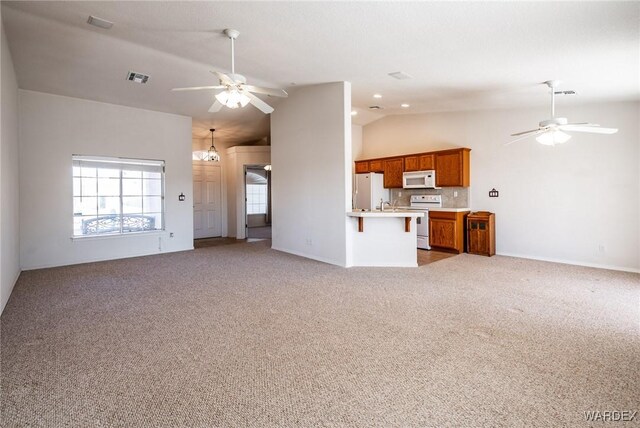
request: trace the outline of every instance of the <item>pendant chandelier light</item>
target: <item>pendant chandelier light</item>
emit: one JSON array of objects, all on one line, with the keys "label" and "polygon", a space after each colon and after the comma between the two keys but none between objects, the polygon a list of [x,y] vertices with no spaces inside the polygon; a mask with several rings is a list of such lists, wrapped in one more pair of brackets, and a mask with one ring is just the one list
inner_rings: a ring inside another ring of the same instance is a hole
[{"label": "pendant chandelier light", "polygon": [[220,156],[214,145],[214,133],[215,129],[210,129],[211,135],[211,146],[209,149],[207,153],[207,161],[211,161],[218,162],[220,161]]}]

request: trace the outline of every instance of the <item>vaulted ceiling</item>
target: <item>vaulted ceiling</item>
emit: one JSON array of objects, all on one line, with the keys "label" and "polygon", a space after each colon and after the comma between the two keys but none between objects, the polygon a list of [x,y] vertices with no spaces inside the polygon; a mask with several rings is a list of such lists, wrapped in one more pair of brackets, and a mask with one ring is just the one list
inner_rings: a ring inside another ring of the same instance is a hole
[{"label": "vaulted ceiling", "polygon": [[[175,93],[170,88],[218,84],[209,70],[230,70],[230,43],[221,30],[233,27],[241,32],[236,44],[236,71],[246,76],[250,84],[293,89],[297,86],[344,80],[352,82],[353,106],[360,113],[352,119],[357,123],[366,123],[388,114],[405,114],[440,111],[538,106],[548,102],[547,88],[537,84],[551,78],[565,81],[563,88],[575,90],[579,95],[559,99],[558,104],[640,99],[639,40],[640,2],[185,2],[58,2],[2,1],[2,17],[21,88],[190,116],[194,118],[194,138],[207,138],[209,127],[217,127],[216,138],[230,145],[268,137],[270,119],[252,107],[208,113],[214,95],[208,91]],[[115,22],[109,31],[86,24],[89,14]],[[124,79],[129,70],[151,75],[147,85],[134,84]],[[387,74],[401,70],[413,78],[398,81]],[[367,108],[373,104],[385,108],[374,113]],[[264,98],[277,108],[278,99]],[[400,108],[401,102],[410,104],[410,108]]]}]

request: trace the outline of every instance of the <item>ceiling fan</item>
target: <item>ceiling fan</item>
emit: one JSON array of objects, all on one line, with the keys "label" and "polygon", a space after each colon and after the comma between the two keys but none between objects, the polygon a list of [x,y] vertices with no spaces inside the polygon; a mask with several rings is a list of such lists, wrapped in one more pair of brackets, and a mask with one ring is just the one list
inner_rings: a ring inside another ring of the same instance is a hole
[{"label": "ceiling fan", "polygon": [[239,31],[231,29],[225,29],[224,33],[231,41],[231,74],[228,75],[217,71],[210,71],[219,78],[219,85],[213,86],[190,87],[184,88],[175,88],[171,91],[217,90],[221,89],[223,90],[215,95],[215,101],[208,111],[214,113],[219,111],[223,105],[233,109],[246,106],[248,102],[266,114],[272,113],[275,109],[253,94],[255,93],[278,97],[287,97],[288,95],[286,91],[282,89],[267,88],[249,85],[246,84],[246,77],[235,73],[234,46],[234,41],[240,35]]},{"label": "ceiling fan", "polygon": [[562,131],[607,134],[617,133],[618,129],[600,127],[600,125],[588,123],[568,123],[567,118],[561,117],[555,117],[555,95],[560,94],[573,94],[576,92],[570,91],[556,91],[555,89],[561,82],[557,80],[542,82],[547,85],[551,90],[551,119],[540,121],[538,129],[530,130],[517,133],[510,135],[516,137],[520,137],[504,144],[508,145],[521,140],[535,135],[538,142],[544,145],[548,145],[552,146],[556,144],[564,143],[569,140],[572,136]]}]

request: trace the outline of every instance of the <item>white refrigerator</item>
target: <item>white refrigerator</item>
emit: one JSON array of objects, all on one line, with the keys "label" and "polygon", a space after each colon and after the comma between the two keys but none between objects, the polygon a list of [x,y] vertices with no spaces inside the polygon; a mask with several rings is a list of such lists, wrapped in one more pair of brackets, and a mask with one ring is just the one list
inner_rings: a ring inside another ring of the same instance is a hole
[{"label": "white refrigerator", "polygon": [[372,210],[379,209],[380,202],[381,198],[384,202],[389,202],[389,189],[385,189],[383,186],[383,174],[375,173],[366,173],[362,174],[355,174],[354,178],[353,201],[353,209],[365,209]]}]

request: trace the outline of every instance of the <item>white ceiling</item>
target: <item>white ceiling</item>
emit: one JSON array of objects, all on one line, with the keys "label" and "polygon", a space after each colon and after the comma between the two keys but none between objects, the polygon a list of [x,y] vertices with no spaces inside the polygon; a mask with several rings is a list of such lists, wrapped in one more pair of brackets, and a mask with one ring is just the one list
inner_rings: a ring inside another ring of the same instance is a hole
[{"label": "white ceiling", "polygon": [[[218,84],[208,70],[230,70],[230,43],[221,30],[232,27],[242,32],[236,43],[236,71],[246,76],[250,84],[287,88],[343,80],[352,82],[353,108],[361,112],[353,121],[362,124],[388,114],[405,114],[440,111],[538,106],[549,101],[546,88],[535,84],[548,79],[562,79],[565,83],[561,89],[575,89],[579,95],[558,100],[558,110],[566,103],[640,99],[640,3],[632,2],[169,2],[2,2],[2,17],[21,88],[191,116],[194,120],[194,138],[207,138],[209,127],[216,127],[216,140],[229,145],[265,138],[269,132],[269,118],[252,107],[213,114],[206,112],[213,100],[211,92],[171,92],[170,88]],[[139,85],[124,80],[129,69],[151,75],[148,85]],[[115,22],[109,31],[85,23],[90,14]],[[411,80],[395,80],[387,74],[401,70],[413,76]],[[385,109],[374,114],[366,108],[376,103]],[[270,98],[265,100],[277,108],[278,99]],[[407,110],[399,107],[403,101],[412,105]],[[372,94],[381,93],[384,98],[374,101]]]}]

